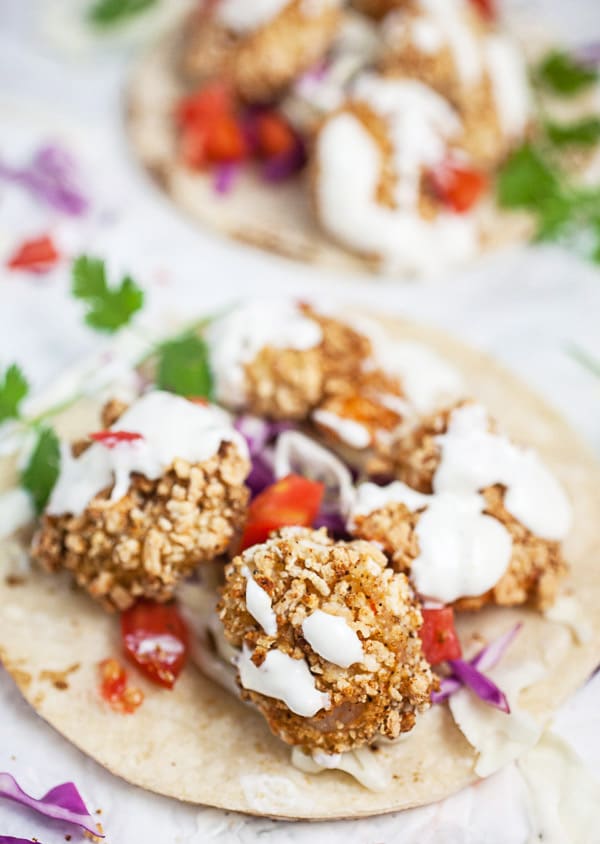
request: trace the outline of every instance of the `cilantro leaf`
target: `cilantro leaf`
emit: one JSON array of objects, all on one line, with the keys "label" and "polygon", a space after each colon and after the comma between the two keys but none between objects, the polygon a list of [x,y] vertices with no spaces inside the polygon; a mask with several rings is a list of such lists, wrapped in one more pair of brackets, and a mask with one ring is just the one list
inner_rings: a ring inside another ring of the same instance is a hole
[{"label": "cilantro leaf", "polygon": [[497,179],[497,195],[500,206],[504,208],[515,208],[534,209],[538,207],[541,200],[555,197],[560,189],[558,177],[536,148],[532,144],[526,143],[519,148],[511,155],[502,168]]},{"label": "cilantro leaf", "polygon": [[85,302],[87,306],[86,323],[97,330],[113,333],[128,323],[133,315],[143,307],[144,293],[129,276],[123,278],[119,287],[109,287],[107,283],[104,262],[100,259],[82,255],[75,260],[72,271],[72,292],[75,297]]},{"label": "cilantro leaf", "polygon": [[157,0],[97,0],[90,9],[88,15],[90,21],[94,24],[100,26],[109,26],[120,23],[129,18],[146,11],[156,4]]},{"label": "cilantro leaf", "polygon": [[60,450],[59,441],[54,431],[50,428],[42,428],[39,433],[38,440],[26,466],[21,475],[21,486],[31,494],[37,512],[40,513],[44,509],[59,475],[60,467]]},{"label": "cilantro leaf", "polygon": [[600,141],[600,117],[594,116],[584,118],[576,122],[569,124],[565,124],[548,122],[545,127],[546,134],[551,143],[558,147],[569,146],[592,146]]},{"label": "cilantro leaf", "polygon": [[204,341],[192,333],[188,333],[165,343],[160,346],[158,352],[157,383],[158,387],[183,396],[211,398],[213,391],[213,379],[210,367],[207,347]]},{"label": "cilantro leaf", "polygon": [[27,381],[22,371],[17,365],[13,364],[6,371],[3,378],[0,381],[0,422],[13,418],[18,418],[19,414],[19,405],[28,392],[29,386]]},{"label": "cilantro leaf", "polygon": [[595,83],[598,77],[598,73],[595,68],[587,66],[578,61],[566,52],[555,50],[546,55],[536,70],[535,76],[542,86],[557,94],[564,96],[573,96]]}]

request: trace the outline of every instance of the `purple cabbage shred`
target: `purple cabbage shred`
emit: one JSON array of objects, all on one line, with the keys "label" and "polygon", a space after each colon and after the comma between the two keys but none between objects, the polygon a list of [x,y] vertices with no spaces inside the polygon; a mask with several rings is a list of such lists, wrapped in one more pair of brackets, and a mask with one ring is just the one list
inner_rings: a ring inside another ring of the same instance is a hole
[{"label": "purple cabbage shred", "polygon": [[42,797],[38,799],[32,797],[23,791],[15,779],[10,773],[0,773],[0,798],[10,800],[35,811],[39,814],[51,819],[78,826],[99,837],[104,837],[97,832],[95,823],[73,782],[64,783],[53,788]]},{"label": "purple cabbage shred", "polygon": [[89,204],[77,184],[75,163],[69,152],[56,144],[49,144],[40,148],[35,154],[28,166],[21,168],[14,167],[0,161],[0,179],[21,186],[30,192],[35,198],[58,211],[71,216],[79,216],[87,211]]}]

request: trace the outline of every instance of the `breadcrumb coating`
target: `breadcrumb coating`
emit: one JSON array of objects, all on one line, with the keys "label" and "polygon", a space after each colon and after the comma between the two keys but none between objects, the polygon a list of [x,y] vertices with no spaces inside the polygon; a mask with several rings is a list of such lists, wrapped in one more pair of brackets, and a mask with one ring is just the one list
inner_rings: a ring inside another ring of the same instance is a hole
[{"label": "breadcrumb coating", "polygon": [[[484,512],[499,520],[510,533],[513,544],[512,557],[507,571],[493,589],[481,596],[461,599],[456,605],[459,609],[476,610],[489,603],[510,606],[529,603],[541,611],[554,603],[561,582],[568,572],[568,566],[562,554],[560,543],[540,538],[526,528],[505,509],[504,502],[505,488],[499,484],[481,490],[487,505]],[[452,412],[466,402],[461,402],[426,418],[419,426],[392,443],[385,460],[377,463],[377,470],[388,472],[411,487],[423,493],[431,494],[434,475],[439,465],[441,456],[436,437],[446,432]],[[356,516],[353,534],[361,538],[381,544],[397,570],[409,572],[412,561],[419,555],[418,542],[415,532],[420,513],[411,513],[403,504],[393,503],[366,516]]]},{"label": "breadcrumb coating", "polygon": [[217,455],[201,463],[191,464],[183,460],[176,460],[159,479],[151,480],[141,475],[133,475],[127,495],[114,503],[109,500],[111,488],[100,491],[81,515],[44,515],[32,547],[32,555],[46,571],[55,572],[63,568],[73,573],[74,580],[108,610],[124,611],[140,597],[162,602],[171,599],[178,583],[202,564],[225,552],[236,539],[245,517],[249,492],[243,483],[249,471],[248,461],[233,443],[223,442]]},{"label": "breadcrumb coating", "polygon": [[300,75],[324,56],[334,40],[340,20],[340,10],[333,5],[323,4],[322,9],[306,11],[303,0],[292,0],[268,25],[242,36],[227,31],[208,8],[192,15],[186,28],[180,59],[180,71],[189,84],[198,84],[211,78],[218,77],[229,81],[238,95],[245,101],[263,103],[273,101]]},{"label": "breadcrumb coating", "polygon": [[[282,702],[253,691],[242,690],[243,696],[259,708],[274,733],[289,744],[298,745],[307,750],[320,749],[328,753],[340,753],[370,742],[378,736],[394,738],[414,727],[416,715],[429,707],[430,693],[437,683],[423,654],[418,633],[423,619],[407,578],[387,567],[386,557],[373,545],[360,541],[333,543],[324,530],[283,529],[265,544],[252,547],[228,565],[219,611],[228,642],[240,649],[244,643],[253,650],[253,661],[259,666],[274,647],[295,659],[306,659],[318,690],[330,694],[331,707],[308,718],[297,716]],[[316,610],[343,617],[361,641],[365,659],[346,668],[340,668],[313,651],[302,634],[303,621]],[[268,636],[246,609],[246,578],[241,570],[246,566],[258,585],[269,594],[279,629],[275,637]]]},{"label": "breadcrumb coating", "polygon": [[317,313],[307,306],[302,306],[303,312],[321,326],[323,338],[319,346],[305,350],[283,349],[266,347],[245,367],[246,377],[245,394],[247,410],[255,415],[278,419],[306,420],[313,408],[320,404],[324,397],[345,387],[358,376],[364,361],[371,354],[371,345],[368,339],[350,326],[338,320]]}]

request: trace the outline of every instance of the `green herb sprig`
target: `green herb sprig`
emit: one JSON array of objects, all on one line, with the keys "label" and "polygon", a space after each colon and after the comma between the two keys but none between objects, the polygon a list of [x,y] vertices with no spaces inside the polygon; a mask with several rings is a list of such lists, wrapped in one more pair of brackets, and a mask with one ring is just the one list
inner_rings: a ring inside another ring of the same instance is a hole
[{"label": "green herb sprig", "polygon": [[91,7],[88,13],[88,17],[91,23],[98,27],[111,27],[125,22],[157,5],[158,0],[98,0]]},{"label": "green herb sprig", "polygon": [[75,298],[85,302],[86,308],[85,322],[94,329],[112,334],[129,323],[134,314],[142,308],[144,303],[144,292],[133,280],[130,276],[125,276],[117,287],[108,287],[105,265],[101,259],[82,255],[75,260],[72,271],[72,293]]},{"label": "green herb sprig", "polygon": [[598,81],[598,71],[594,67],[586,65],[567,52],[557,50],[553,50],[545,56],[534,71],[534,80],[541,87],[555,94],[565,97],[572,97],[589,88]]}]

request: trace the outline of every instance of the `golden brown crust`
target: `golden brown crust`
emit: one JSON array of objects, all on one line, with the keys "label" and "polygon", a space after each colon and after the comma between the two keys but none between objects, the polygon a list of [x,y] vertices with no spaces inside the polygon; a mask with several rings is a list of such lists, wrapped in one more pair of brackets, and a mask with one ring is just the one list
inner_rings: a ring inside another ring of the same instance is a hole
[{"label": "golden brown crust", "polygon": [[307,306],[302,306],[306,314],[321,326],[323,338],[319,346],[306,350],[280,349],[266,347],[245,367],[246,377],[245,395],[247,409],[254,414],[276,419],[306,419],[325,396],[345,387],[358,377],[364,361],[370,353],[371,347],[369,340],[348,325],[330,317],[318,314]]},{"label": "golden brown crust", "polygon": [[335,36],[340,18],[340,11],[332,5],[324,4],[323,9],[313,14],[303,13],[302,0],[293,0],[266,26],[241,38],[229,32],[208,12],[194,14],[186,28],[180,63],[180,69],[185,79],[192,84],[197,84],[216,76],[229,81],[239,96],[250,102],[269,102],[278,96],[298,76],[317,62],[328,50]]},{"label": "golden brown crust", "polygon": [[150,480],[140,475],[134,475],[128,493],[117,502],[109,502],[110,488],[100,492],[81,515],[45,515],[33,543],[32,554],[42,567],[51,572],[64,568],[72,572],[76,582],[108,610],[125,610],[141,597],[159,601],[169,600],[180,580],[192,573],[197,566],[225,552],[235,538],[245,516],[248,494],[244,482],[249,469],[247,460],[233,443],[224,442],[217,455],[200,464],[191,464],[179,459],[157,480]]},{"label": "golden brown crust", "polygon": [[[414,725],[416,714],[429,706],[430,693],[436,682],[422,653],[418,631],[422,622],[421,614],[406,578],[386,567],[386,559],[377,548],[365,542],[333,543],[323,531],[286,529],[266,544],[255,547],[233,561],[226,569],[226,582],[219,608],[226,636],[234,647],[241,648],[243,642],[253,650],[253,660],[258,666],[274,646],[294,658],[307,660],[318,689],[330,695],[332,706],[309,719],[295,715],[282,702],[251,691],[242,694],[260,709],[274,733],[286,742],[309,750],[318,748],[330,753],[342,752],[370,742],[379,735],[394,738]],[[317,609],[343,617],[363,642],[364,661],[343,669],[329,662],[312,650],[302,635],[302,622]],[[271,598],[278,625],[277,637],[269,637],[247,611],[245,605],[246,577],[241,573],[244,565]]]}]

